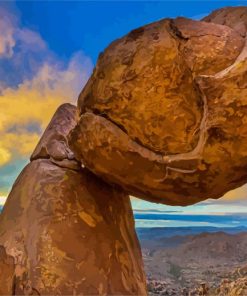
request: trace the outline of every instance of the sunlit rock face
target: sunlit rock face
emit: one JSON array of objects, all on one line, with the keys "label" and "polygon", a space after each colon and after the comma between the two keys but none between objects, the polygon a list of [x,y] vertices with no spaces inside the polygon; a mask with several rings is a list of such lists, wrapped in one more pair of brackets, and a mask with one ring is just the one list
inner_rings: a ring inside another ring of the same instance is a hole
[{"label": "sunlit rock face", "polygon": [[223,8],[216,10],[209,15],[204,18],[203,21],[210,22],[217,24],[229,26],[231,28],[232,28],[244,37],[246,36],[247,20],[247,7],[245,6],[237,6],[235,7],[229,7]]},{"label": "sunlit rock face", "polygon": [[78,112],[76,107],[71,105],[67,103],[60,106],[51,120],[40,140],[31,156],[31,161],[38,159],[49,159],[53,163],[58,165],[61,167],[65,167],[73,169],[79,169],[81,166],[75,158],[73,153],[69,147],[68,148],[67,137],[69,133],[75,126],[78,120]]},{"label": "sunlit rock face", "polygon": [[73,105],[65,104],[59,108],[41,139],[32,157],[33,161],[27,165],[16,181],[0,216],[0,295],[146,295],[146,285],[140,248],[134,227],[134,221],[129,198],[123,191],[105,183],[76,162],[71,151],[67,145],[67,133],[76,124],[77,110]]},{"label": "sunlit rock face", "polygon": [[245,26],[247,15],[246,8],[222,10],[211,15],[203,21],[196,21],[183,18],[165,19],[134,30],[124,37],[113,42],[99,57],[97,64],[91,77],[80,95],[78,104],[80,112],[80,120],[69,136],[69,144],[77,159],[82,160],[89,169],[109,182],[115,183],[123,187],[128,193],[150,201],[173,205],[189,205],[210,198],[219,198],[226,192],[247,182],[247,126],[246,59]]}]

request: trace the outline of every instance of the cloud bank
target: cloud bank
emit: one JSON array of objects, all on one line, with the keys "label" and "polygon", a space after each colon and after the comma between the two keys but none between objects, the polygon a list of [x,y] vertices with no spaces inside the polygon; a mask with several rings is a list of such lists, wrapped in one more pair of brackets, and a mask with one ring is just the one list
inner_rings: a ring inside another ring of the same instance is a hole
[{"label": "cloud bank", "polygon": [[[80,51],[73,54],[69,60],[64,60],[58,57],[50,50],[48,45],[38,32],[22,26],[20,19],[10,11],[0,7],[0,180],[0,189],[1,203],[9,190],[9,185],[13,182],[20,169],[14,166],[16,163],[25,164],[38,141],[43,131],[47,125],[58,106],[65,102],[76,103],[77,96],[89,77],[93,67],[91,60]],[[17,173],[13,175],[13,165]]]}]

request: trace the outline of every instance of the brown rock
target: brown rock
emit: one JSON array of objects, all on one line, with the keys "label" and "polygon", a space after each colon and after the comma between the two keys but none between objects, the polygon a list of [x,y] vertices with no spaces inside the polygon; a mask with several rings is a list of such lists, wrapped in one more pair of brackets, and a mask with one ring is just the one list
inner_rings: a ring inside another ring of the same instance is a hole
[{"label": "brown rock", "polygon": [[[235,29],[237,24],[227,26],[220,24],[194,21],[183,18],[172,20],[166,19],[135,30],[114,42],[100,56],[92,76],[80,95],[78,104],[81,111],[80,121],[70,134],[70,146],[78,159],[83,161],[88,168],[108,181],[118,184],[131,194],[152,201],[173,205],[189,205],[210,198],[219,198],[227,191],[243,185],[247,181],[246,118],[245,69],[246,49],[244,36]],[[246,19],[246,13],[240,19]]]},{"label": "brown rock", "polygon": [[[129,199],[125,194],[100,180],[85,169],[79,172],[72,170],[58,167],[47,160],[35,160],[27,166],[17,180],[9,196],[0,219],[0,243],[4,245],[8,253],[15,258],[16,263],[15,274],[15,282],[11,282],[15,288],[14,295],[37,293],[41,295],[80,295],[84,294],[89,295],[146,295],[145,281],[139,244],[135,233],[133,216]],[[0,273],[0,283],[7,278],[6,273]]]},{"label": "brown rock", "polygon": [[226,26],[218,25],[211,23],[200,22],[183,18],[178,18],[173,21],[180,33],[183,41],[180,48],[186,61],[193,73],[193,76],[205,74],[210,75],[215,74],[221,70],[226,68],[231,65],[234,60],[236,59],[244,45],[244,41],[239,34],[239,33]]},{"label": "brown rock", "polygon": [[75,159],[73,153],[68,146],[67,139],[70,130],[74,128],[77,122],[78,118],[78,112],[76,106],[67,103],[60,106],[54,115],[51,121],[46,129],[43,134],[31,157],[31,160],[40,159],[48,159],[62,167],[68,167],[74,169],[79,169],[80,165]]},{"label": "brown rock", "polygon": [[[60,166],[60,160],[55,164],[53,160],[62,151],[66,163],[73,162],[66,154],[68,150],[66,136],[69,129],[65,128],[62,132],[63,124],[67,119],[66,126],[73,126],[76,114],[76,107],[69,105],[62,105],[51,120],[55,126],[51,124],[44,134],[36,150],[35,159],[24,169],[16,181],[0,216],[0,244],[7,251],[3,260],[0,248],[0,284],[4,282],[7,286],[0,287],[0,294],[23,295],[146,295],[146,286],[140,247],[135,231],[133,215],[129,198],[122,190],[112,187],[96,177],[86,169],[75,169],[69,165],[65,167]],[[15,266],[10,265],[9,270],[5,265],[6,257],[13,256]],[[57,145],[50,145],[49,139],[63,143],[61,150],[57,151]],[[46,154],[42,154],[42,149],[38,147],[45,147]],[[60,133],[59,141],[56,135]],[[41,159],[45,155],[48,159]],[[2,263],[4,268],[2,273]]]},{"label": "brown rock", "polygon": [[14,258],[6,254],[5,248],[2,246],[0,246],[0,295],[12,295],[13,290],[14,286],[13,287],[14,277],[14,270],[15,268],[14,263]]},{"label": "brown rock", "polygon": [[235,7],[229,7],[223,8],[216,10],[212,13],[203,19],[203,21],[210,22],[217,24],[225,25],[231,28],[232,28],[244,37],[246,36],[247,26],[247,7],[245,6],[237,6]]},{"label": "brown rock", "polygon": [[[190,150],[196,143],[198,135],[194,133],[200,123],[202,115],[202,103],[196,86],[193,81],[191,72],[183,59],[178,49],[179,40],[174,35],[171,20],[164,20],[130,32],[127,36],[112,43],[100,57],[93,74],[80,96],[79,101],[81,112],[90,111],[108,119],[129,135],[130,139],[153,151],[167,153],[171,151],[177,153]],[[98,75],[103,72],[104,80]],[[161,129],[166,132],[165,136],[161,133]],[[164,110],[171,115],[167,116]],[[173,128],[169,128],[172,124]]]},{"label": "brown rock", "polygon": [[[109,119],[127,133],[131,139],[136,141],[146,148],[162,154],[173,154],[189,152],[195,147],[198,140],[198,130],[203,114],[203,100],[199,89],[193,77],[196,73],[205,74],[212,74],[224,69],[234,61],[240,52],[244,44],[243,38],[229,27],[190,20],[183,18],[172,20],[166,19],[146,26],[133,31],[126,36],[112,43],[100,56],[93,74],[79,97],[79,106],[82,112],[91,111]],[[131,65],[122,61],[131,56]]]}]

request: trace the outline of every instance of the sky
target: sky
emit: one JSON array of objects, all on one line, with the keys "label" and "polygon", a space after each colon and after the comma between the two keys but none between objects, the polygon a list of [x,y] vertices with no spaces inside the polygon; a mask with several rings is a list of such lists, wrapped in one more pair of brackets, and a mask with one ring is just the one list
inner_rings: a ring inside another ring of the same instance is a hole
[{"label": "sky", "polygon": [[[100,53],[111,41],[124,35],[135,28],[162,18],[182,16],[199,19],[208,14],[215,9],[226,6],[247,5],[247,1],[198,1],[161,1],[138,2],[130,1],[91,1],[87,2],[83,1],[0,1],[0,204],[4,203],[15,179],[26,164],[39,138],[57,107],[64,102],[70,102],[75,104],[79,93],[89,77]],[[147,202],[133,198],[132,200],[133,208],[137,211],[174,211],[180,214],[213,214],[240,213],[247,212],[247,185],[228,193],[221,199],[216,201],[210,200],[188,207],[171,207]]]}]

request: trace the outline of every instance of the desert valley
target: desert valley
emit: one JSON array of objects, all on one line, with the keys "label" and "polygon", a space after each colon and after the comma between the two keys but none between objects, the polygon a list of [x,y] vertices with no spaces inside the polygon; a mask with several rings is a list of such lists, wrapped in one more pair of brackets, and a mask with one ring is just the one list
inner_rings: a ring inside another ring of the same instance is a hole
[{"label": "desert valley", "polygon": [[148,282],[148,287],[149,295],[170,295],[183,296],[216,295],[225,296],[232,289],[234,294],[228,295],[247,295],[247,233],[245,227],[219,229],[212,227],[188,227],[178,228],[155,228],[149,229],[141,228],[137,230],[141,243],[143,256]]}]

